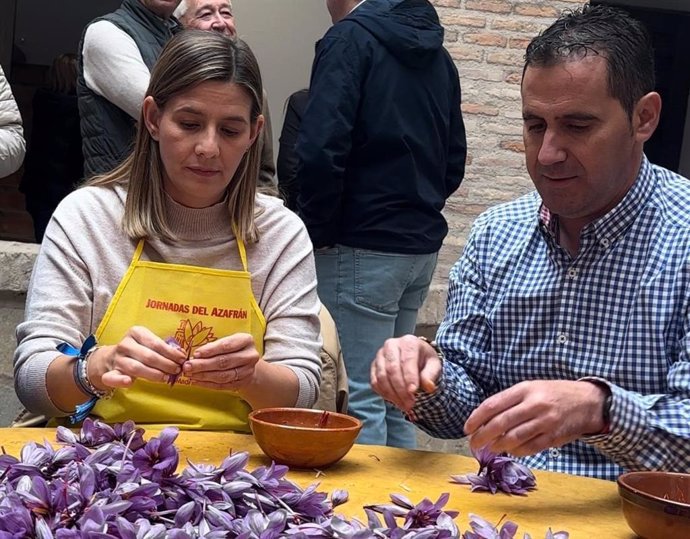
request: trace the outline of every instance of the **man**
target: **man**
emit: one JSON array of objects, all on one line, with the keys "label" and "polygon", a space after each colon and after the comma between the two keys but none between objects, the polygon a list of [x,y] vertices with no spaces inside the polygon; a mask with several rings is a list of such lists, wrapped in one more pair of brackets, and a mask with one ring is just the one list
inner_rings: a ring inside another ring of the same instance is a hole
[{"label": "man", "polygon": [[[182,0],[174,12],[175,16],[185,28],[194,28],[209,31],[215,31],[233,38],[237,36],[231,1],[227,0]],[[273,157],[273,144],[269,108],[265,90],[263,100],[263,114],[265,121],[261,137],[261,166],[259,184],[270,192],[275,191],[275,165]]]},{"label": "man", "polygon": [[87,177],[109,171],[121,162],[132,148],[135,126],[149,81],[150,71],[163,47],[178,25],[172,14],[180,0],[125,0],[117,10],[96,19],[87,25],[80,44],[79,73],[77,88],[84,159],[84,172]]},{"label": "man", "polygon": [[654,90],[654,62],[650,40],[643,26],[619,9],[588,6],[563,16],[528,45],[521,89],[527,167],[537,192],[487,211],[476,221],[462,257],[451,271],[447,314],[437,334],[439,356],[430,345],[411,336],[386,342],[371,366],[372,386],[427,432],[445,438],[470,435],[472,446],[513,454],[532,467],[614,480],[623,470],[662,469],[686,472],[690,466],[690,316],[688,308],[690,289],[690,183],[685,178],[649,163],[642,150],[658,124],[662,98]]},{"label": "man", "polygon": [[319,296],[336,321],[350,383],[350,412],[364,421],[358,443],[415,447],[415,428],[404,420],[401,413],[374,393],[369,384],[369,361],[386,339],[414,331],[417,313],[427,294],[440,247],[448,229],[441,211],[447,198],[457,189],[464,175],[466,147],[458,72],[443,44],[443,31],[433,6],[426,0],[327,0],[327,6],[334,24],[317,46],[308,100],[298,135],[298,209],[307,226],[316,251]]}]

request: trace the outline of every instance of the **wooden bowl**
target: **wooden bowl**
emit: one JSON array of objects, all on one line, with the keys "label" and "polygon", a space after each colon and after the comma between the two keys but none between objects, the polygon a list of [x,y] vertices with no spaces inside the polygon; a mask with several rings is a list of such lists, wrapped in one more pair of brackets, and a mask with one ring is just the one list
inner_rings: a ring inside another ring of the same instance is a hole
[{"label": "wooden bowl", "polygon": [[343,414],[310,409],[290,408],[266,408],[253,411],[249,415],[250,424],[257,443],[266,455],[278,463],[297,468],[323,468],[331,465],[343,458],[352,446],[362,426],[361,422],[356,418]]},{"label": "wooden bowl", "polygon": [[623,513],[628,524],[635,533],[644,539],[690,538],[690,474],[666,472],[643,471],[622,474],[618,479],[618,490],[622,500]]}]

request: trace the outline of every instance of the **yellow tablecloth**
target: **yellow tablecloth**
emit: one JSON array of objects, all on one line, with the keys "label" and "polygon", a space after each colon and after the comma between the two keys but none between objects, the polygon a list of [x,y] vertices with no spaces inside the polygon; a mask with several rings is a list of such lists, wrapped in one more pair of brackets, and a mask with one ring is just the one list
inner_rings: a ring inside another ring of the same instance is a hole
[{"label": "yellow tablecloth", "polygon": [[[525,497],[471,492],[467,486],[449,483],[449,475],[476,472],[477,464],[474,459],[458,455],[373,446],[355,445],[342,461],[324,470],[291,470],[287,477],[304,487],[315,482],[320,483],[319,490],[329,492],[337,488],[348,490],[350,497],[348,503],[337,508],[337,512],[364,519],[363,505],[389,502],[389,493],[401,493],[417,504],[424,496],[434,501],[444,492],[450,492],[450,500],[445,508],[461,511],[455,522],[462,531],[468,529],[468,513],[475,513],[496,524],[503,516],[519,525],[517,538],[527,531],[535,539],[543,538],[549,526],[554,531],[567,530],[572,539],[630,539],[636,536],[628,528],[622,514],[616,483],[555,473],[535,471],[538,488]],[[249,451],[250,457],[249,469],[269,463],[250,435],[223,433],[181,431],[176,443],[181,453],[180,468],[186,467],[186,460],[218,464],[231,451]],[[55,431],[51,429],[22,429],[0,428],[0,444],[7,453],[17,456],[25,442],[47,440],[55,445]],[[146,440],[155,435],[154,431],[146,432]]]}]

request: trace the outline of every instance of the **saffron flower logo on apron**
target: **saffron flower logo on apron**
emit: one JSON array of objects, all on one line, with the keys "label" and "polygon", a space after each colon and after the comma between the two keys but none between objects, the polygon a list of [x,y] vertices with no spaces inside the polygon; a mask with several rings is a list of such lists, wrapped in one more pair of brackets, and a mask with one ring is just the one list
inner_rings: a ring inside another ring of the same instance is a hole
[{"label": "saffron flower logo on apron", "polygon": [[[170,337],[165,340],[166,343],[182,350],[186,353],[187,360],[191,357],[193,350],[198,347],[209,342],[216,340],[212,327],[204,327],[201,321],[193,325],[189,319],[184,319],[180,321],[180,325],[177,330],[174,337]],[[171,387],[175,385],[180,375],[181,374],[171,375],[168,382]]]}]

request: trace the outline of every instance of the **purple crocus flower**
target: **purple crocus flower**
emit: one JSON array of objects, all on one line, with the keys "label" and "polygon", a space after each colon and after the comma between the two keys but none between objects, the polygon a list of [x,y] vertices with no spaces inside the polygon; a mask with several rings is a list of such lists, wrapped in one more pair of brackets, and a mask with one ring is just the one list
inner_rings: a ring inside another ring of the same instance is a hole
[{"label": "purple crocus flower", "polygon": [[154,481],[159,481],[163,478],[173,475],[177,468],[179,461],[179,455],[174,443],[179,433],[179,429],[175,427],[165,427],[157,438],[153,438],[141,448],[135,452],[132,458],[132,462],[139,470],[144,478]]},{"label": "purple crocus flower", "polygon": [[509,494],[525,495],[528,491],[536,488],[536,479],[530,469],[504,454],[499,455],[492,453],[486,448],[472,451],[480,466],[477,474],[451,475],[451,482],[471,485],[471,491],[487,491],[493,494],[500,490]]}]

